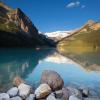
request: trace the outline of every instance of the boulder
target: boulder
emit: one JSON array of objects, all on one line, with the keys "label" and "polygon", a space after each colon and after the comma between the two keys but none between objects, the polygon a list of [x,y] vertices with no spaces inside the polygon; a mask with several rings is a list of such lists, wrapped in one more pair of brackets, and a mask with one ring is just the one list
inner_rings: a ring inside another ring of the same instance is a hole
[{"label": "boulder", "polygon": [[73,95],[81,99],[83,98],[82,95],[82,94],[78,89],[70,87],[67,87],[67,88],[69,92],[69,96]]},{"label": "boulder", "polygon": [[88,97],[90,93],[89,92],[89,88],[82,86],[84,87],[79,87],[79,90],[83,93],[81,94],[85,97]]},{"label": "boulder", "polygon": [[31,94],[25,99],[28,100],[35,100],[35,94]]},{"label": "boulder", "polygon": [[53,96],[55,95],[49,95],[46,100],[58,100]]},{"label": "boulder", "polygon": [[62,89],[62,88],[64,84],[63,80],[59,74],[57,72],[49,70],[45,70],[42,74],[41,79],[41,84],[46,83],[50,86],[53,91],[57,90]]},{"label": "boulder", "polygon": [[88,97],[89,95],[89,89],[88,88],[84,88],[82,92],[84,97]]},{"label": "boulder", "polygon": [[74,95],[73,95],[69,97],[69,100],[83,100],[81,99],[80,99]]},{"label": "boulder", "polygon": [[51,89],[49,85],[47,84],[41,84],[35,91],[36,98],[39,99],[43,98],[47,96],[51,93]]},{"label": "boulder", "polygon": [[69,100],[69,93],[68,89],[64,88],[62,88],[63,95],[61,99],[62,100]]},{"label": "boulder", "polygon": [[63,94],[63,91],[61,90],[57,90],[59,91],[55,91],[55,97],[58,98],[62,98]]},{"label": "boulder", "polygon": [[8,100],[22,100],[22,98],[18,96],[14,97],[13,97]]},{"label": "boulder", "polygon": [[10,98],[8,94],[6,93],[0,93],[0,100],[5,100]]},{"label": "boulder", "polygon": [[13,85],[18,87],[21,83],[25,83],[24,82],[20,77],[15,77],[13,80]]},{"label": "boulder", "polygon": [[31,91],[31,87],[30,86],[23,83],[22,83],[18,86],[19,92],[19,96],[20,96],[24,99],[29,95]]},{"label": "boulder", "polygon": [[18,88],[16,87],[14,87],[7,91],[7,95],[8,93],[10,97],[13,97],[17,95],[18,93]]}]

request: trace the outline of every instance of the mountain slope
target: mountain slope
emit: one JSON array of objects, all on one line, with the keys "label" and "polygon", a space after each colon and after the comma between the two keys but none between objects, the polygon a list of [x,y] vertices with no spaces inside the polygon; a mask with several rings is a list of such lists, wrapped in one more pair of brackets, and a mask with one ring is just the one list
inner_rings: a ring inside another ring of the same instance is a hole
[{"label": "mountain slope", "polygon": [[16,8],[18,9],[13,9],[7,6],[1,2],[0,3],[0,46],[8,47],[25,46],[30,46],[28,47],[32,46],[30,47],[42,46],[46,45],[48,46],[52,46],[54,42],[44,36],[40,34],[39,34],[37,29],[31,21],[21,10],[22,9]]},{"label": "mountain slope", "polygon": [[87,47],[91,47],[95,49],[98,49],[100,46],[100,22],[95,22],[97,23],[93,22],[90,23],[90,20],[89,22],[75,32],[71,35],[65,38],[59,42],[58,47],[59,48],[67,48],[65,49],[69,48],[73,48],[74,46],[74,48],[78,47],[83,48]]}]

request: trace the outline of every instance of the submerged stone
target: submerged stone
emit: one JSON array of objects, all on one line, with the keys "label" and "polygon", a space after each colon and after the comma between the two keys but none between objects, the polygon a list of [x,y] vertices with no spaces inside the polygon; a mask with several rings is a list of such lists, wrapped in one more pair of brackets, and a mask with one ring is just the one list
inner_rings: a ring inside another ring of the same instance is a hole
[{"label": "submerged stone", "polygon": [[9,99],[10,100],[22,100],[22,98],[18,96],[14,97]]},{"label": "submerged stone", "polygon": [[13,97],[17,95],[18,93],[18,88],[16,87],[14,87],[7,91],[7,95],[8,93],[10,97]]},{"label": "submerged stone", "polygon": [[21,83],[25,83],[24,82],[20,77],[15,77],[13,80],[13,85],[18,87]]},{"label": "submerged stone", "polygon": [[83,100],[81,99],[80,99],[74,95],[73,95],[69,97],[69,100]]},{"label": "submerged stone", "polygon": [[53,95],[49,95],[46,100],[57,100]]},{"label": "submerged stone", "polygon": [[35,100],[35,94],[31,94],[25,99],[28,100]]},{"label": "submerged stone", "polygon": [[0,100],[5,100],[10,98],[8,94],[6,93],[0,93]]}]

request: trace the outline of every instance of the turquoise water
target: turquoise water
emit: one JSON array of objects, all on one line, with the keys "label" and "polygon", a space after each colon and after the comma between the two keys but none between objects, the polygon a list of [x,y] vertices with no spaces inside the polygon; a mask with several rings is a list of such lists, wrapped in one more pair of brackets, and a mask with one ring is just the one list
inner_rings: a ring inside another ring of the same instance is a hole
[{"label": "turquoise water", "polygon": [[65,83],[65,85],[69,85],[84,86],[88,87],[93,90],[94,90],[98,93],[100,93],[100,54],[98,53],[90,53],[82,55],[73,55],[66,57],[58,53],[55,49],[51,49],[47,48],[47,49],[36,50],[32,49],[0,49],[0,91],[4,91],[8,88],[11,87],[13,78],[16,76],[20,76],[24,79],[25,79],[27,83],[32,85],[35,86],[39,83],[41,75],[41,73],[45,70],[49,69],[50,70],[54,70],[58,72],[61,76],[63,79]]}]

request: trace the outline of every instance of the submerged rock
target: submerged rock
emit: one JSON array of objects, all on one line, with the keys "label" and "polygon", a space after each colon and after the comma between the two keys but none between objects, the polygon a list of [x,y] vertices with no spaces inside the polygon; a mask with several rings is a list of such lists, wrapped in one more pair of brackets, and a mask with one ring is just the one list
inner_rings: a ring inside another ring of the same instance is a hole
[{"label": "submerged rock", "polygon": [[9,99],[10,100],[22,100],[22,98],[18,96],[14,97]]},{"label": "submerged rock", "polygon": [[86,97],[88,98],[84,98],[84,100],[100,100],[100,98],[98,97]]},{"label": "submerged rock", "polygon": [[81,94],[85,97],[88,97],[90,93],[89,92],[89,88],[85,87],[79,87],[79,90],[83,93]]},{"label": "submerged rock", "polygon": [[61,98],[63,95],[63,91],[61,90],[57,90],[59,91],[55,91],[55,97],[57,98]]},{"label": "submerged rock", "polygon": [[0,100],[5,100],[10,98],[8,94],[6,93],[0,93]]},{"label": "submerged rock", "polygon": [[28,100],[35,100],[35,94],[31,94],[25,99]]},{"label": "submerged rock", "polygon": [[7,91],[7,95],[8,93],[10,97],[13,97],[17,95],[18,93],[18,88],[16,87],[14,87]]},{"label": "submerged rock", "polygon": [[81,99],[80,99],[74,95],[73,95],[69,97],[69,100],[83,100]]},{"label": "submerged rock", "polygon": [[63,95],[61,99],[62,100],[69,100],[69,93],[68,89],[64,88],[62,88]]},{"label": "submerged rock", "polygon": [[39,99],[44,98],[45,97],[51,93],[51,89],[49,85],[47,84],[41,84],[35,91],[36,98]]},{"label": "submerged rock", "polygon": [[73,95],[81,99],[83,98],[82,95],[82,94],[78,89],[70,87],[67,87],[67,88],[69,92],[69,96]]},{"label": "submerged rock", "polygon": [[18,86],[19,92],[19,96],[20,96],[24,99],[29,95],[31,90],[31,86],[27,85],[23,83],[22,83]]},{"label": "submerged rock", "polygon": [[84,88],[82,92],[84,97],[88,97],[89,95],[89,89],[88,88]]},{"label": "submerged rock", "polygon": [[47,83],[51,88],[53,91],[57,90],[62,89],[62,88],[64,84],[63,80],[59,74],[57,72],[49,70],[46,70],[42,73],[41,80],[42,85],[43,83]]},{"label": "submerged rock", "polygon": [[22,83],[24,83],[24,81],[19,77],[15,77],[13,80],[13,84],[14,86],[18,86]]},{"label": "submerged rock", "polygon": [[46,100],[58,100],[53,96],[55,95],[51,95],[51,93],[47,98]]}]

